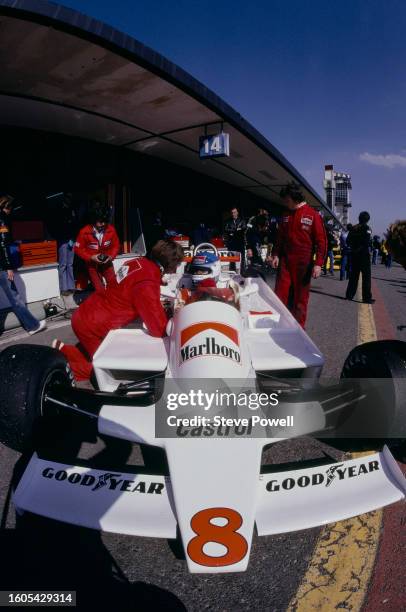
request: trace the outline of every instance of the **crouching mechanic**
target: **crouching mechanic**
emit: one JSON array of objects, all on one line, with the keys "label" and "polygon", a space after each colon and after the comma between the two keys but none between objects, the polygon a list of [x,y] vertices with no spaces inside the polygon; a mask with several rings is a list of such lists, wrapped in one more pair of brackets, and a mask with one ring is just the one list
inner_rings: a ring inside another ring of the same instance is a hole
[{"label": "crouching mechanic", "polygon": [[96,291],[104,291],[105,287],[104,283],[108,286],[115,283],[115,276],[113,262],[120,250],[120,242],[113,224],[108,223],[109,215],[108,208],[98,203],[92,206],[90,213],[91,223],[85,226],[81,229],[76,241],[74,248],[74,252],[85,262],[88,274],[93,286]]},{"label": "crouching mechanic", "polygon": [[276,294],[287,307],[289,303],[290,288],[293,290],[293,299],[292,314],[304,329],[306,320],[311,278],[316,278],[320,276],[322,266],[326,257],[327,241],[323,222],[319,212],[307,204],[304,200],[304,196],[297,185],[289,185],[280,190],[280,196],[289,211],[282,218],[271,260],[271,265],[275,268],[279,267],[275,290]]},{"label": "crouching mechanic", "polygon": [[52,346],[62,352],[68,360],[77,381],[89,380],[92,372],[92,357],[110,330],[122,328],[140,316],[150,334],[155,337],[164,337],[167,323],[167,316],[160,300],[160,287],[162,274],[175,272],[178,265],[183,260],[183,251],[181,246],[171,240],[160,240],[153,247],[148,258],[142,257],[130,260],[117,271],[117,283],[108,286],[104,292],[96,292],[80,305],[72,317],[72,328],[79,341],[79,345],[66,345],[59,340],[54,340]]}]

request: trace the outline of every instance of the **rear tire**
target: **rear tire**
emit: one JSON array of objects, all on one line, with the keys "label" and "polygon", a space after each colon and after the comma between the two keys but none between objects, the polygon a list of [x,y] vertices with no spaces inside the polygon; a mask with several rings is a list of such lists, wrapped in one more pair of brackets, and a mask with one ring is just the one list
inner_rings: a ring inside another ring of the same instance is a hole
[{"label": "rear tire", "polygon": [[19,452],[32,450],[40,439],[45,428],[51,424],[55,426],[56,418],[60,418],[57,411],[45,406],[44,398],[47,390],[57,385],[74,386],[73,375],[65,358],[59,351],[48,347],[33,345],[17,345],[6,349],[0,353],[0,442]]}]

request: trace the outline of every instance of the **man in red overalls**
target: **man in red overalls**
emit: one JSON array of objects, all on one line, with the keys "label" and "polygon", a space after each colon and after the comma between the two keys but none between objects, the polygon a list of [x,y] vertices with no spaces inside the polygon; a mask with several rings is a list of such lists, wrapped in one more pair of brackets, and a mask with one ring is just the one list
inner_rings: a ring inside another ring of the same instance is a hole
[{"label": "man in red overalls", "polygon": [[275,290],[276,294],[286,306],[288,306],[290,289],[293,289],[293,301],[292,314],[304,329],[306,320],[311,278],[319,278],[326,254],[327,242],[323,221],[318,211],[313,208],[306,203],[303,194],[298,186],[291,184],[281,189],[280,196],[289,211],[282,218],[272,256],[271,262],[274,269],[279,267]]},{"label": "man in red overalls", "polygon": [[167,317],[160,300],[160,289],[162,274],[174,272],[183,258],[183,248],[172,240],[161,240],[152,248],[149,258],[143,257],[130,260],[121,266],[117,273],[117,282],[107,287],[105,291],[96,292],[83,302],[72,316],[72,328],[79,340],[79,345],[65,345],[59,340],[54,340],[52,346],[60,350],[68,360],[77,381],[90,379],[92,369],[92,357],[110,330],[122,328],[140,316],[151,336],[160,337],[165,336]]},{"label": "man in red overalls", "polygon": [[115,229],[113,225],[108,223],[109,213],[107,208],[96,204],[91,211],[91,223],[85,226],[81,229],[76,241],[74,248],[74,252],[85,261],[89,277],[96,291],[105,291],[104,279],[106,286],[115,282],[114,266],[112,262],[118,254],[120,249],[120,242]]}]

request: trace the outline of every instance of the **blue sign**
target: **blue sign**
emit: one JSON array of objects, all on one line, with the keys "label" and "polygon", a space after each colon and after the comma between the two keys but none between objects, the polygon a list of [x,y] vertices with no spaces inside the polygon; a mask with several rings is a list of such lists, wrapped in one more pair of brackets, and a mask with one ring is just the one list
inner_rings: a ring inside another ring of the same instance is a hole
[{"label": "blue sign", "polygon": [[199,140],[199,154],[201,159],[213,157],[222,157],[230,155],[229,150],[229,134],[222,132],[218,134],[201,136]]}]

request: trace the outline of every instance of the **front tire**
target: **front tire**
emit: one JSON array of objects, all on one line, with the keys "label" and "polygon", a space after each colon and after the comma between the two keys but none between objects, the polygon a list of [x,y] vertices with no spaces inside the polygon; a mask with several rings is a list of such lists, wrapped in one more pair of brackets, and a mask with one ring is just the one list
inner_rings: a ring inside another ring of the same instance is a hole
[{"label": "front tire", "polygon": [[388,437],[405,438],[406,434],[406,342],[394,340],[383,340],[362,344],[354,348],[349,354],[342,369],[341,378],[364,379],[392,379],[384,387],[384,395],[381,410],[385,412],[382,416],[384,435]]},{"label": "front tire", "polygon": [[54,422],[56,414],[55,409],[51,415],[45,401],[47,390],[59,385],[74,386],[73,376],[65,357],[57,350],[47,347],[35,345],[17,345],[6,349],[0,353],[0,442],[17,451],[22,452],[33,449],[46,425]]}]

